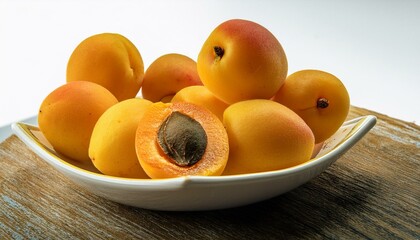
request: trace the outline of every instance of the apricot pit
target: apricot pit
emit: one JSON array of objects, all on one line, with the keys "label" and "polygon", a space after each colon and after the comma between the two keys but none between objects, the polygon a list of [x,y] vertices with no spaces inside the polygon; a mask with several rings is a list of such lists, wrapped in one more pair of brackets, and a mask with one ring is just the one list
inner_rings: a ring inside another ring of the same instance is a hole
[{"label": "apricot pit", "polygon": [[190,117],[177,111],[170,114],[163,123],[159,129],[158,134],[158,141],[160,146],[166,155],[167,154],[178,166],[191,166],[198,162],[202,157],[205,151],[207,143],[207,136],[204,129],[197,121]]}]

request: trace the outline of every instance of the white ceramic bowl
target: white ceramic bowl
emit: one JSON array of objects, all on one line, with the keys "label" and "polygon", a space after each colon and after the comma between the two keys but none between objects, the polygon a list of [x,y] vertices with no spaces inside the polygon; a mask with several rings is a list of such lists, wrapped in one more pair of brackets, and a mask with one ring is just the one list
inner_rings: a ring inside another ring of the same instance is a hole
[{"label": "white ceramic bowl", "polygon": [[221,209],[242,206],[271,198],[296,188],[320,174],[365,135],[376,124],[376,117],[368,115],[345,122],[341,128],[329,139],[323,144],[322,148],[315,158],[303,164],[286,169],[274,171],[259,173],[212,177],[202,176],[192,176],[167,179],[131,179],[107,176],[100,173],[90,164],[82,164],[63,157],[56,153],[37,127],[20,122],[12,124],[12,129],[21,140],[31,149],[43,159],[75,183],[93,193],[115,202],[142,208],[158,210],[183,211],[206,210]]}]

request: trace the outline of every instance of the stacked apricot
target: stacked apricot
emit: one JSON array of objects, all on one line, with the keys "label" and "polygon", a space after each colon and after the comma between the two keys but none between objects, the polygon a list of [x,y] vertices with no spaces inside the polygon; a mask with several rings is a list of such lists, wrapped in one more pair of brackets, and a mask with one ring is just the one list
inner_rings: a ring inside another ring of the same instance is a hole
[{"label": "stacked apricot", "polygon": [[346,119],[350,104],[348,92],[340,80],[328,72],[317,70],[302,70],[287,76],[288,66],[286,55],[278,39],[266,28],[254,22],[240,19],[233,19],[222,23],[212,31],[199,52],[197,62],[185,55],[172,53],[159,57],[144,71],[143,61],[139,51],[131,41],[119,34],[104,33],[91,36],[80,43],[71,54],[67,67],[67,83],[56,89],[47,96],[41,105],[38,118],[40,130],[59,154],[78,161],[90,161],[101,172],[106,175],[131,178],[166,178],[193,175],[218,176],[278,170],[295,166],[310,160],[325,140],[332,136]]}]

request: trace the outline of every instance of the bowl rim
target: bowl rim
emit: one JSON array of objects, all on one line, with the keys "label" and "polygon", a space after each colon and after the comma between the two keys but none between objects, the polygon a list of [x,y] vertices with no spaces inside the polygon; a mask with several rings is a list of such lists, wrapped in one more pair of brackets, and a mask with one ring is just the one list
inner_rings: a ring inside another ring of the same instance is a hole
[{"label": "bowl rim", "polygon": [[11,123],[11,127],[13,131],[27,146],[45,161],[57,169],[68,174],[75,175],[86,180],[94,181],[98,183],[109,184],[116,186],[121,185],[132,188],[142,188],[146,187],[156,189],[165,189],[184,186],[191,183],[200,184],[204,183],[219,184],[234,184],[239,181],[242,183],[248,181],[265,181],[268,179],[285,177],[292,174],[296,174],[297,172],[306,171],[316,166],[329,161],[334,157],[342,155],[348,150],[368,132],[376,124],[377,118],[373,115],[365,115],[344,122],[342,126],[347,126],[352,124],[356,124],[352,129],[350,133],[343,139],[330,151],[320,157],[316,157],[307,162],[289,168],[271,171],[233,175],[211,176],[187,176],[163,179],[138,179],[110,176],[90,171],[74,165],[58,157],[42,143],[38,139],[31,131],[40,129],[36,126],[22,122]]}]

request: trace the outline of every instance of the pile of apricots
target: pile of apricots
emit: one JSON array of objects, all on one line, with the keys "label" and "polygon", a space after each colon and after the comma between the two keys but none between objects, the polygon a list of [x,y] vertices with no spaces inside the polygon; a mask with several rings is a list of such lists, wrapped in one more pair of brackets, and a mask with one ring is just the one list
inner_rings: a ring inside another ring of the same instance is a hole
[{"label": "pile of apricots", "polygon": [[210,176],[230,175],[271,171],[293,167],[311,160],[316,154],[323,142],[334,134],[346,119],[350,105],[349,95],[343,83],[335,76],[325,71],[310,69],[301,70],[288,75],[288,62],[283,48],[278,40],[269,30],[257,23],[241,19],[232,19],[222,23],[213,30],[203,44],[196,61],[182,54],[172,53],[159,57],[145,69],[141,55],[136,46],[128,39],[120,34],[104,33],[91,36],[79,43],[70,56],[67,66],[65,83],[46,96],[39,109],[38,121],[41,132],[59,154],[73,160],[90,162],[101,172],[106,175],[128,178],[157,179],[193,175]]}]

